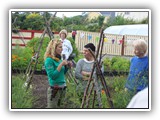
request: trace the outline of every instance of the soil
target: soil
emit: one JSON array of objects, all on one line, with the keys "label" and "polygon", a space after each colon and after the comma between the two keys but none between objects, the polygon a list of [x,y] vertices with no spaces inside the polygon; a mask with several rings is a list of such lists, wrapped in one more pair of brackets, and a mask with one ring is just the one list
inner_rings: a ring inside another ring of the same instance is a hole
[{"label": "soil", "polygon": [[49,84],[48,85],[48,80],[47,75],[34,75],[32,80],[33,96],[37,98],[36,99],[33,104],[33,108],[46,108],[47,106],[47,91]]}]

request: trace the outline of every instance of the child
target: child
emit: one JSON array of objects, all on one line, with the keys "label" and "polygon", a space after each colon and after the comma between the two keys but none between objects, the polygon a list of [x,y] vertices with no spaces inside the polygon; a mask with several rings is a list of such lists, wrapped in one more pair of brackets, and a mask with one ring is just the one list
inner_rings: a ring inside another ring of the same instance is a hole
[{"label": "child", "polygon": [[125,90],[129,90],[133,92],[134,94],[142,90],[146,87],[148,86],[149,74],[149,69],[148,56],[146,56],[147,48],[147,43],[143,40],[139,39],[141,40],[137,40],[133,42],[134,52],[135,56],[131,59],[131,62],[130,69],[127,81],[125,86]]}]

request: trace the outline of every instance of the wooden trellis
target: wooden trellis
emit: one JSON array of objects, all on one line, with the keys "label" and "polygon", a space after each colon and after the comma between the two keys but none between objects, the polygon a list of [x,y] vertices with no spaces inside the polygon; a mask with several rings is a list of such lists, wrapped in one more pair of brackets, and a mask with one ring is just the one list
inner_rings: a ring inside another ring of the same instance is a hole
[{"label": "wooden trellis", "polygon": [[24,84],[24,88],[25,86],[27,91],[32,81],[33,76],[36,69],[36,67],[37,65],[40,52],[43,42],[45,35],[46,34],[48,34],[50,38],[50,40],[54,38],[53,34],[50,28],[50,23],[55,17],[57,12],[54,12],[56,13],[52,16],[51,17],[48,22],[46,18],[44,15],[46,25],[44,30],[41,36],[39,41],[39,45],[37,49],[36,51],[35,49],[35,53],[33,57],[32,55],[32,57],[26,71],[24,78],[26,80]]}]

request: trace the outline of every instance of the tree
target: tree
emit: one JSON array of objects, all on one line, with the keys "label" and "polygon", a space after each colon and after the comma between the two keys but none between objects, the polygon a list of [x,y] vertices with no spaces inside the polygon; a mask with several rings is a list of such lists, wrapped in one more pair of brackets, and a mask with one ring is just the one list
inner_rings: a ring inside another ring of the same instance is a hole
[{"label": "tree", "polygon": [[114,18],[109,18],[109,19],[107,23],[106,25],[105,23],[105,28],[110,26],[117,25],[126,25],[133,24],[137,24],[137,22],[132,19],[124,18],[124,16],[123,15],[119,15]]},{"label": "tree", "polygon": [[27,29],[36,30],[41,30],[45,28],[43,28],[44,24],[44,20],[43,16],[39,15],[41,14],[36,13],[32,13],[28,15],[27,14],[25,21],[24,20],[24,25]]},{"label": "tree", "polygon": [[148,24],[149,22],[149,18],[147,18],[149,17],[145,18],[141,21],[140,20],[140,24]]},{"label": "tree", "polygon": [[102,26],[105,18],[104,16],[99,16],[98,19],[98,25],[101,26]]}]

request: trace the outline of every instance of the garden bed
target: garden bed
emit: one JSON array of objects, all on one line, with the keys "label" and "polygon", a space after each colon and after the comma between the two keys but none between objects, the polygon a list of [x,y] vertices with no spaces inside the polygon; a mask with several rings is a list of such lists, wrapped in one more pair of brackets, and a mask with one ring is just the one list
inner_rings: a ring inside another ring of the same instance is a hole
[{"label": "garden bed", "polygon": [[[26,99],[24,99],[23,95],[22,97],[18,95],[18,97],[19,98],[12,99],[12,107],[15,108],[22,108],[41,109],[45,109],[47,106],[47,90],[49,86],[48,84],[48,80],[47,75],[40,75],[34,74],[31,85],[32,85],[31,94],[31,96],[24,96],[28,98]],[[126,77],[128,76],[124,76],[120,75],[122,76],[109,76],[105,77],[108,87],[109,90],[113,100],[114,108],[125,108],[128,103],[129,99],[127,93],[124,92],[124,85],[126,81]],[[71,82],[67,82],[68,89],[67,90],[67,94],[66,108],[80,108],[80,104],[78,94],[77,96],[76,86],[75,84]],[[12,95],[17,95],[13,93],[18,93],[18,91],[16,91],[20,89],[23,87],[21,87],[23,83],[20,85],[18,84],[20,83],[14,84],[14,82],[24,82],[22,81],[23,75],[21,74],[12,74],[12,81],[15,81],[11,84],[13,84]],[[102,92],[102,103],[104,108],[110,108],[106,99],[106,95]],[[33,97],[34,98],[29,105],[29,102],[26,107],[26,104],[27,100],[31,101],[29,99]],[[19,101],[20,100],[23,102],[19,103]],[[22,95],[22,93],[19,93],[20,94]],[[21,91],[24,89],[20,90]],[[19,81],[18,79],[19,77]]]},{"label": "garden bed", "polygon": [[36,99],[33,104],[33,108],[46,108],[47,104],[47,90],[49,85],[48,84],[48,79],[46,75],[34,75],[33,77],[32,84],[33,88],[32,86],[33,90],[33,96],[37,97],[36,98]]}]

